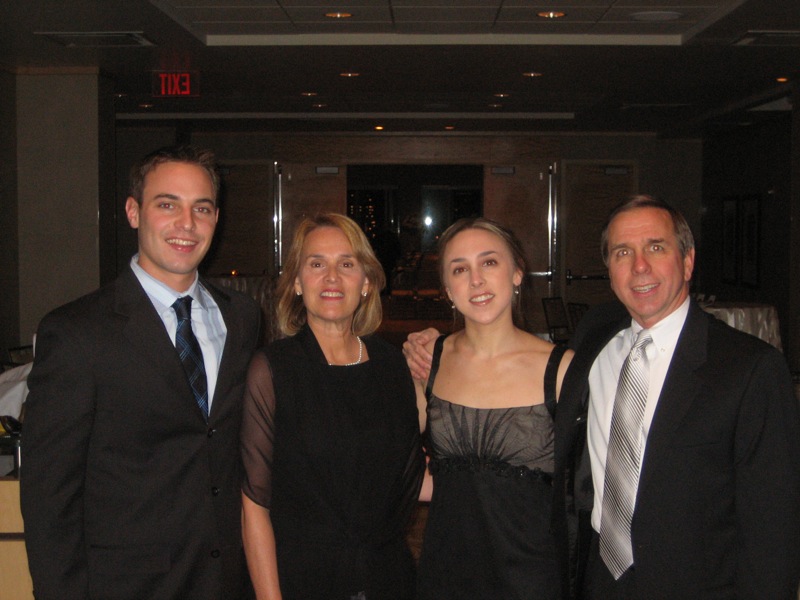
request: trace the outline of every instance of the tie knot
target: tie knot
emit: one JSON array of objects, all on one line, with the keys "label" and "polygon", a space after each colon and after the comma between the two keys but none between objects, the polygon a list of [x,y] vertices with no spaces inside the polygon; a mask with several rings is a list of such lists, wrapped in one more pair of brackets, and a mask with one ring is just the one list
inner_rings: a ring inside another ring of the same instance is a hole
[{"label": "tie knot", "polygon": [[652,342],[652,338],[649,333],[640,332],[634,344],[634,348],[641,350],[647,346],[648,344]]},{"label": "tie knot", "polygon": [[179,298],[173,303],[172,307],[175,311],[179,321],[182,320],[190,319],[191,311],[192,297],[187,295]]},{"label": "tie knot", "polygon": [[638,361],[642,357],[647,358],[646,352],[645,350],[646,346],[652,342],[652,338],[648,333],[640,332],[629,354],[630,358],[634,361]]}]

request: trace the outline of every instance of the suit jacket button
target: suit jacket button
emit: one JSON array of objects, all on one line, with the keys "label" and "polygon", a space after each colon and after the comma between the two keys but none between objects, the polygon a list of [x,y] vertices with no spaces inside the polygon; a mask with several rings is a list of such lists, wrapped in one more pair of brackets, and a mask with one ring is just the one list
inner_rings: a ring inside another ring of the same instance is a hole
[{"label": "suit jacket button", "polygon": [[211,488],[212,495],[216,496],[219,494],[220,490],[217,486]]},{"label": "suit jacket button", "polygon": [[220,551],[218,550],[213,550],[211,553],[211,557],[214,558],[219,558],[220,556]]}]

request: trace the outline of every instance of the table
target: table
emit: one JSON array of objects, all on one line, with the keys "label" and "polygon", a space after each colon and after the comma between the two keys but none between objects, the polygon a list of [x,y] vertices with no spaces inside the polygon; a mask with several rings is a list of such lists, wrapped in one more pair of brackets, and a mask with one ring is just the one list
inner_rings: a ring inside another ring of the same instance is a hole
[{"label": "table", "polygon": [[724,302],[716,302],[703,307],[705,311],[733,327],[760,338],[782,351],[779,320],[777,310],[774,305],[756,303]]}]

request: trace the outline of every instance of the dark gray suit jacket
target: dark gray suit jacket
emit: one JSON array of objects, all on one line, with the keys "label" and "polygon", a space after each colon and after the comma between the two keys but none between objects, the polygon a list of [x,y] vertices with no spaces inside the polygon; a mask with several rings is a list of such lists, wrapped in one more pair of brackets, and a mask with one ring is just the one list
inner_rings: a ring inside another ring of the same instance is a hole
[{"label": "dark gray suit jacket", "polygon": [[38,599],[118,598],[201,599],[237,598],[247,585],[240,530],[240,479],[239,434],[243,390],[248,362],[259,338],[259,308],[249,297],[207,286],[218,304],[226,325],[227,335],[208,423],[196,404],[177,353],[155,309],[130,268],[112,284],[55,310],[44,318],[37,333],[36,359],[30,376],[22,443],[21,500],[30,570]]},{"label": "dark gray suit jacket", "polygon": [[[732,329],[692,304],[667,374],[648,437],[632,523],[632,535],[636,586],[635,598],[651,600],[683,598],[702,599],[796,599],[800,570],[800,417],[785,359],[780,352],[758,339]],[[564,581],[579,579],[585,563],[593,489],[585,440],[589,389],[587,376],[596,357],[613,335],[630,324],[630,317],[595,322],[591,330],[578,330],[574,343],[577,351],[563,385],[556,420],[555,526],[563,543],[571,530],[573,545],[563,544],[560,550]],[[577,546],[574,526],[577,521]]]}]

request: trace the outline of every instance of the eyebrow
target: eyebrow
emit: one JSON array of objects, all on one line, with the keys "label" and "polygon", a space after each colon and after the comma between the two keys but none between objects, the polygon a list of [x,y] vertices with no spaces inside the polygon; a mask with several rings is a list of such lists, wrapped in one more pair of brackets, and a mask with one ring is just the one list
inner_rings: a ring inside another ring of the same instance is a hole
[{"label": "eyebrow", "polygon": [[[661,237],[662,238],[649,238],[645,241],[645,245],[658,244],[664,245],[668,245],[665,238]],[[632,247],[632,245],[627,243],[623,242],[610,247],[610,252],[618,249]]]},{"label": "eyebrow", "polygon": [[[478,257],[481,258],[494,254],[498,254],[498,251],[494,250],[489,250],[478,253]],[[450,260],[449,265],[457,262],[465,262],[467,259],[464,257],[457,257]]]},{"label": "eyebrow", "polygon": [[[179,201],[183,199],[181,197],[174,194],[166,193],[162,193],[155,196],[154,197],[155,200],[161,199],[165,199]],[[214,207],[216,207],[216,201],[212,199],[208,198],[201,198],[190,202],[194,205],[195,204],[210,204]]]},{"label": "eyebrow", "polygon": [[[327,256],[328,255],[320,254],[308,254],[310,255],[306,255],[306,261],[307,259],[316,258],[326,258]],[[335,256],[335,258],[349,258],[354,259],[356,255],[352,254],[340,254]]]}]

